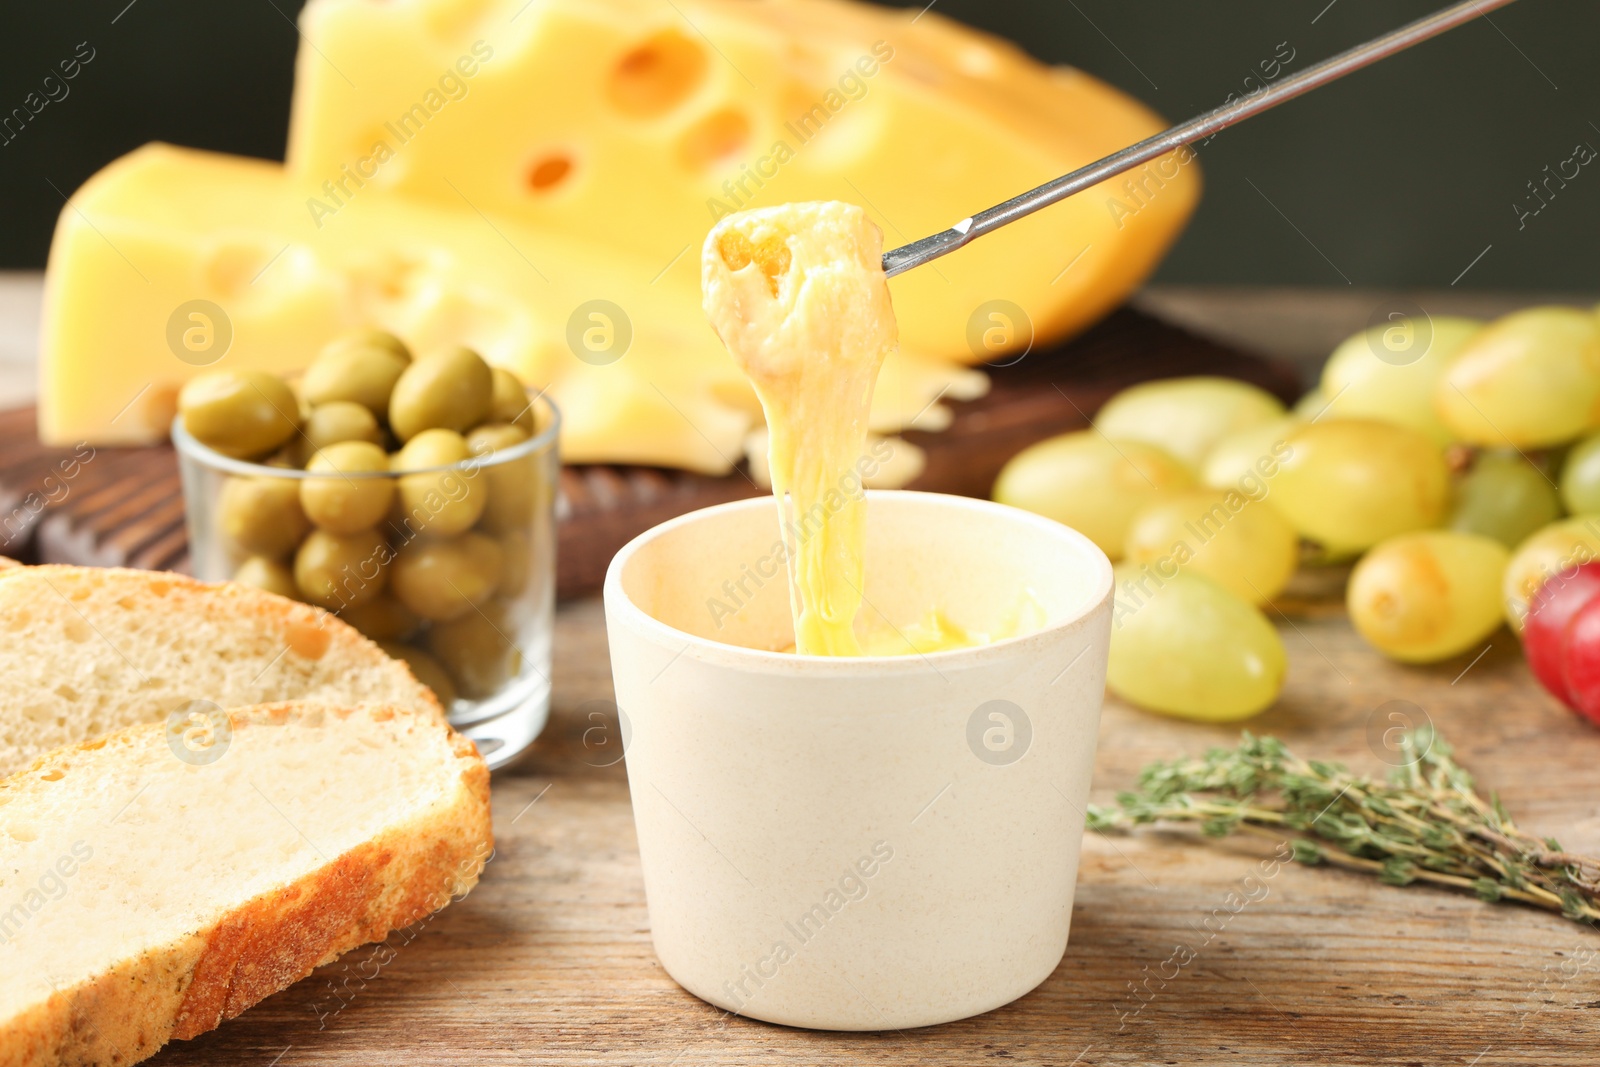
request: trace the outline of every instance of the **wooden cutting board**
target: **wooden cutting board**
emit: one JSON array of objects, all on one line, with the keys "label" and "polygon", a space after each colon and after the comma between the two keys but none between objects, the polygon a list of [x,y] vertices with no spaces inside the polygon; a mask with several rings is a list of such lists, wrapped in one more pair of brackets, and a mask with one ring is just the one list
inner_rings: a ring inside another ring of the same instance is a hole
[{"label": "wooden cutting board", "polygon": [[[912,488],[969,495],[986,496],[1002,464],[1023,447],[1049,436],[1083,426],[1110,394],[1137,381],[1188,374],[1221,374],[1252,381],[1289,401],[1299,390],[1295,375],[1286,365],[1226,348],[1126,308],[1065,345],[1032,352],[1012,366],[989,369],[993,389],[977,401],[953,404],[952,426],[938,434],[911,432],[906,437],[927,452],[927,468]],[[185,570],[189,559],[176,457],[170,445],[137,448],[53,449],[38,445],[34,408],[0,412],[0,553],[26,561]],[[557,591],[564,599],[596,592],[614,552],[638,533],[684,512],[762,492],[741,472],[715,477],[649,467],[577,466],[562,469]]]}]

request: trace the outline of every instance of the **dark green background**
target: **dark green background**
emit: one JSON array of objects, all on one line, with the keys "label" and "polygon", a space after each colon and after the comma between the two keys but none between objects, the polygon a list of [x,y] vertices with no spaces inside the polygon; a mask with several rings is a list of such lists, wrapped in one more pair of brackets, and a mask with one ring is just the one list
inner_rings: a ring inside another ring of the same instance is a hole
[{"label": "dark green background", "polygon": [[[1207,189],[1201,209],[1158,277],[1175,282],[1447,287],[1480,253],[1490,249],[1458,284],[1474,288],[1588,290],[1600,288],[1600,165],[1588,167],[1520,231],[1513,206],[1544,167],[1568,158],[1579,141],[1600,149],[1600,5],[1588,0],[1524,0],[1503,11],[1219,136],[1203,153]],[[61,198],[105,162],[151,139],[277,158],[285,141],[298,8],[296,0],[55,0],[49,3],[8,3],[0,33],[0,112],[8,112],[83,40],[97,50],[63,101],[49,105],[17,140],[0,148],[1,267],[41,266]],[[1285,41],[1297,52],[1291,71],[1442,5],[1442,0],[1146,0],[937,0],[933,10],[1008,36],[1042,59],[1081,66],[1178,119],[1220,103]]]}]

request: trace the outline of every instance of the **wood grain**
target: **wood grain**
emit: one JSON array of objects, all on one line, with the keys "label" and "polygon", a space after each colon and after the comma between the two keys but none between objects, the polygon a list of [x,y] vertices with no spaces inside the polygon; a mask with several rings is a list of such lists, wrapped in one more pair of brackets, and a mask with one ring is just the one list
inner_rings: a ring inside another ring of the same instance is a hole
[{"label": "wood grain", "polygon": [[[1600,935],[1547,914],[1422,887],[1390,888],[1349,873],[1285,865],[1249,895],[1259,898],[1231,915],[1227,902],[1272,849],[1252,843],[1204,843],[1169,834],[1085,839],[1071,943],[1055,974],[1036,992],[985,1016],[939,1027],[881,1034],[813,1033],[728,1017],[677,988],[653,956],[623,767],[593,727],[605,719],[611,692],[599,605],[586,599],[561,609],[556,645],[555,716],[529,760],[493,783],[498,851],[478,890],[422,927],[381,970],[359,951],[203,1038],[167,1050],[155,1064],[329,1064],[865,1065],[1364,1064],[1594,1065],[1600,1033]],[[1292,658],[1289,688],[1276,708],[1248,725],[1376,774],[1385,766],[1367,742],[1368,719],[1387,700],[1411,700],[1455,743],[1461,759],[1529,826],[1579,849],[1600,850],[1600,813],[1595,790],[1600,734],[1558,707],[1534,686],[1509,633],[1494,634],[1487,653],[1420,670],[1386,663],[1359,642],[1342,615],[1338,571],[1299,580],[1277,616]],[[1149,761],[1232,742],[1237,729],[1183,723],[1143,713],[1111,700],[1105,709],[1094,793],[1106,801]],[[1187,967],[1162,966],[1181,943],[1197,953]]]}]

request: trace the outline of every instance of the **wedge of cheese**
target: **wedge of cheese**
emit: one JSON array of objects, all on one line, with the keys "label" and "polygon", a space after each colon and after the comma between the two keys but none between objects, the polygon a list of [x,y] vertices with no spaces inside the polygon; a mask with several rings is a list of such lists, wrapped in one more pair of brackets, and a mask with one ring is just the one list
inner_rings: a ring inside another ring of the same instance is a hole
[{"label": "wedge of cheese", "polygon": [[[1159,130],[1164,123],[1136,101],[1079,71],[1044,67],[1014,47],[924,11],[896,11],[838,0],[314,0],[305,7],[288,157],[311,213],[329,230],[373,188],[622,247],[671,279],[694,282],[696,249],[714,221],[736,210],[793,201],[842,200],[866,207],[892,246],[919,238]],[[1190,152],[1099,187],[891,283],[905,350],[971,362],[993,356],[986,332],[998,325],[1010,344],[1043,343],[1083,327],[1123,300],[1156,264],[1197,203],[1199,176]],[[1032,324],[991,317],[997,301],[1021,308]]]},{"label": "wedge of cheese", "polygon": [[[211,366],[291,371],[303,368],[330,336],[357,324],[378,324],[421,349],[464,342],[550,394],[564,411],[562,450],[568,461],[645,463],[722,473],[742,457],[744,437],[760,419],[756,399],[703,318],[694,283],[660,278],[660,266],[612,247],[368,189],[320,227],[307,215],[304,198],[279,164],[151,144],[110,165],[76,193],[58,222],[47,279],[39,409],[40,434],[49,443],[139,443],[165,437],[181,383]],[[873,421],[887,431],[911,421],[935,429],[944,416],[934,398],[981,393],[985,380],[971,370],[900,355]]]}]

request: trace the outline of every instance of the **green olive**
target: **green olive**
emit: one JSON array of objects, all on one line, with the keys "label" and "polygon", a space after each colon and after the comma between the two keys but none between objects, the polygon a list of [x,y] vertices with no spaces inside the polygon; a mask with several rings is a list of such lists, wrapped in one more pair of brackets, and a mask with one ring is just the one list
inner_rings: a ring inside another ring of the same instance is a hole
[{"label": "green olive", "polygon": [[445,669],[433,656],[422,650],[410,645],[385,640],[378,642],[383,651],[391,657],[406,663],[418,681],[432,690],[442,706],[447,712],[457,697],[454,684]]},{"label": "green olive", "polygon": [[232,458],[254,458],[270,453],[294,437],[299,426],[299,401],[283,379],[260,371],[214,371],[192,379],[180,390],[178,404],[185,428],[197,441]]},{"label": "green olive", "polygon": [[233,581],[292,599],[299,599],[299,594],[292,571],[281,561],[260,556],[253,556],[248,558],[238,567],[233,576]]},{"label": "green olive", "polygon": [[318,451],[331,445],[351,441],[362,441],[381,446],[384,439],[383,431],[373,413],[363,405],[348,401],[332,401],[312,408],[304,422],[300,444],[302,464]]},{"label": "green olive", "polygon": [[298,438],[283,446],[266,458],[257,460],[261,465],[283,469],[296,470],[303,468],[305,456],[302,452],[300,446],[301,440]]},{"label": "green olive", "polygon": [[386,417],[393,390],[410,363],[402,345],[398,353],[392,346],[360,339],[351,339],[330,344],[312,363],[301,380],[301,390],[307,401],[315,407],[338,401],[358,403],[380,419]]},{"label": "green olive", "polygon": [[347,607],[338,614],[340,618],[371,639],[380,641],[401,640],[411,636],[422,624],[422,620],[386,591],[366,603]]},{"label": "green olive", "polygon": [[453,540],[409,545],[397,555],[393,565],[393,589],[400,602],[427,620],[444,621],[461,617],[487,601],[497,589],[503,569],[503,553],[499,543],[481,534],[469,533]]},{"label": "green olive", "polygon": [[486,458],[479,472],[480,495],[486,497],[482,524],[489,532],[499,534],[529,526],[533,516],[538,474],[536,457],[526,456],[495,462],[491,457],[496,453],[527,441],[529,435],[515,425],[492,423],[478,427],[467,436],[467,446],[473,455]]},{"label": "green olive", "polygon": [[471,457],[472,453],[464,436],[453,431],[441,428],[423,431],[409,441],[390,457],[390,469],[398,473],[426,470],[457,464]]},{"label": "green olive", "polygon": [[484,699],[493,695],[521,670],[522,655],[515,642],[516,629],[505,612],[491,607],[483,612],[470,612],[457,619],[436,623],[428,633],[428,647],[443,664],[457,684],[461,694],[471,699]]},{"label": "green olive", "polygon": [[333,610],[368,603],[381,593],[388,577],[388,565],[394,554],[380,533],[375,528],[343,536],[319,529],[310,533],[297,552],[294,563],[295,581],[303,599]]},{"label": "green olive", "polygon": [[399,478],[399,500],[403,525],[418,535],[434,538],[453,538],[471,528],[483,514],[488,496],[485,482],[476,467],[441,470],[432,469],[464,463],[472,457],[467,442],[460,434],[444,429],[429,429],[418,434],[389,460],[394,471],[426,471],[430,473],[404,474]]},{"label": "green olive", "polygon": [[465,440],[470,453],[477,456],[487,456],[497,451],[508,449],[529,440],[530,435],[523,429],[513,424],[492,422],[481,425],[473,430],[466,436]]},{"label": "green olive", "polygon": [[463,433],[484,420],[490,412],[493,393],[493,377],[488,364],[473,350],[459,346],[413,361],[394,385],[388,408],[389,426],[403,443],[427,429],[441,428]]},{"label": "green olive", "polygon": [[224,543],[235,556],[259,555],[272,559],[281,559],[291,553],[310,528],[310,523],[301,506],[298,479],[269,476],[234,476],[227,479],[219,492],[217,504],[217,527]]},{"label": "green olive", "polygon": [[325,345],[319,355],[347,348],[375,348],[387,350],[408,363],[413,359],[410,350],[400,338],[389,332],[374,328],[359,328],[340,335]]},{"label": "green olive", "polygon": [[[373,527],[386,516],[395,495],[395,481],[388,476],[388,457],[378,445],[363,441],[348,441],[329,446],[317,452],[307,465],[307,472],[328,473],[330,477],[306,478],[300,482],[300,501],[307,517],[320,528],[337,534],[351,534]],[[382,472],[383,477],[362,476]]]},{"label": "green olive", "polygon": [[503,368],[492,367],[492,400],[488,419],[494,423],[511,423],[522,429],[531,437],[535,431],[535,422],[533,406],[529,400],[526,388],[516,376]]}]

